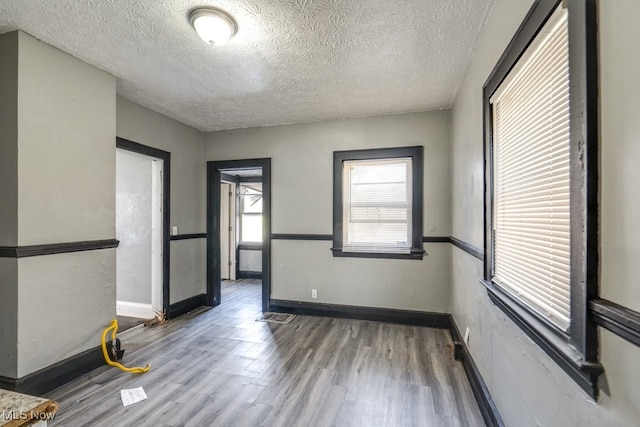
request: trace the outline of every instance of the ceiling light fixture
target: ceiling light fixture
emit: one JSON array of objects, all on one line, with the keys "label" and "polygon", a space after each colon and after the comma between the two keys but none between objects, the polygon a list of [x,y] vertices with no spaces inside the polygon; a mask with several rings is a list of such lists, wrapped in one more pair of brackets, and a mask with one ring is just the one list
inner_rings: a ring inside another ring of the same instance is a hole
[{"label": "ceiling light fixture", "polygon": [[237,32],[237,25],[234,19],[226,12],[216,8],[204,7],[195,9],[189,13],[189,18],[190,22],[202,40],[211,45],[220,46],[226,44],[229,39]]}]

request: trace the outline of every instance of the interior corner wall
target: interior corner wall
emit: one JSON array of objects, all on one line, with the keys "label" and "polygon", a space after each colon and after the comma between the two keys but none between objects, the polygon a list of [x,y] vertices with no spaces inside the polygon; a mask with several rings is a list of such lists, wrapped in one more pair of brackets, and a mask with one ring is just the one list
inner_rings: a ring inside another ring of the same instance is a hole
[{"label": "interior corner wall", "polygon": [[[461,331],[470,328],[469,348],[506,425],[521,426],[635,425],[640,417],[640,372],[637,368],[640,349],[605,329],[600,330],[600,357],[605,369],[600,397],[597,404],[501,311],[491,303],[484,288],[479,283],[483,276],[483,262],[454,247],[452,251],[451,269],[453,318]],[[640,235],[640,225],[637,220],[637,192],[633,184],[640,176],[638,167],[638,101],[640,94],[636,81],[637,57],[630,58],[626,47],[638,40],[638,5],[634,0],[599,2],[601,10],[601,43],[606,40],[608,52],[601,52],[602,119],[601,152],[602,159],[601,196],[602,220],[601,224],[602,292],[616,302],[637,304],[637,279],[640,267],[633,256],[638,249],[636,236]],[[471,64],[452,109],[451,172],[453,236],[478,248],[483,248],[483,132],[482,87],[534,0],[496,0]]]},{"label": "interior corner wall", "polygon": [[[113,147],[115,136],[115,78],[81,61],[22,32],[18,32],[18,229],[18,246],[113,239],[115,235],[115,153]],[[18,258],[17,341],[17,377],[21,378],[40,369],[99,345],[101,332],[115,315],[115,248],[89,251]]]},{"label": "interior corner wall", "polygon": [[18,240],[20,245],[26,245],[113,238],[115,233],[114,187],[115,154],[113,149],[115,102],[115,78],[20,31],[18,123],[19,134],[18,177],[20,186],[18,212],[19,221]]},{"label": "interior corner wall", "polygon": [[[205,222],[205,210],[206,196],[205,175],[206,165],[203,158],[204,133],[118,96],[116,102],[116,132],[118,137],[171,153],[170,190],[171,207],[170,220],[172,226],[178,226],[178,234],[204,233],[206,229]],[[170,303],[174,303],[206,292],[206,238],[171,241],[170,252]]]},{"label": "interior corner wall", "polygon": [[[18,54],[17,31],[0,35],[0,196],[0,246],[16,246],[18,222],[17,213],[17,138]],[[0,258],[0,376],[15,378],[17,374],[17,298],[18,294],[17,271],[17,263],[16,259]]]},{"label": "interior corner wall", "polygon": [[10,378],[17,378],[17,367],[18,351],[17,346],[18,338],[17,334],[18,328],[18,319],[17,315],[18,301],[18,277],[17,260],[8,258],[0,258],[0,368],[0,376]]},{"label": "interior corner wall", "polygon": [[0,246],[17,246],[18,219],[17,210],[17,157],[18,105],[17,101],[18,93],[18,31],[0,35],[0,164],[0,211]]},{"label": "interior corner wall", "polygon": [[[213,132],[206,135],[205,159],[209,161],[260,158],[272,158],[272,233],[332,235],[333,205],[333,151],[424,145],[424,236],[450,236],[449,140],[449,111],[427,112],[246,129]],[[331,251],[332,241],[272,240],[271,295],[274,299],[435,312],[450,312],[450,245],[446,243],[424,243],[426,254],[423,261],[361,258],[333,258]],[[318,299],[311,299],[311,289],[318,289]]]}]

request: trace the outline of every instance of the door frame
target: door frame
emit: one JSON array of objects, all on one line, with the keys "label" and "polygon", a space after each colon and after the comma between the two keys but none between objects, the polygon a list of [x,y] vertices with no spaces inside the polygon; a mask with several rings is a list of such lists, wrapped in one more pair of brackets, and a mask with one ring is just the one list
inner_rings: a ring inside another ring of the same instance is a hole
[{"label": "door frame", "polygon": [[[229,206],[228,213],[228,227],[232,227],[226,231],[228,240],[228,245],[225,251],[221,251],[221,255],[225,252],[227,252],[228,260],[231,264],[227,265],[229,280],[236,280],[237,278],[236,270],[237,262],[237,258],[235,248],[237,246],[236,237],[237,218],[236,217],[236,189],[237,183],[233,180],[229,180],[225,174],[221,174],[221,185],[229,185],[230,187],[229,195],[227,196]],[[225,231],[221,228],[220,232],[221,238]],[[221,204],[225,197],[221,192]],[[221,258],[221,270],[223,270],[224,265]],[[222,276],[220,280],[225,280]]]},{"label": "door frame", "polygon": [[207,293],[206,297],[207,305],[214,306],[221,304],[221,277],[220,254],[220,188],[222,171],[232,169],[262,168],[263,200],[262,260],[262,312],[268,312],[270,305],[271,284],[270,280],[271,274],[271,169],[271,158],[218,161],[207,161]]},{"label": "door frame", "polygon": [[162,193],[162,269],[162,308],[164,316],[167,316],[169,307],[170,295],[170,196],[170,189],[171,153],[119,137],[116,137],[116,148],[122,149],[163,160]]}]

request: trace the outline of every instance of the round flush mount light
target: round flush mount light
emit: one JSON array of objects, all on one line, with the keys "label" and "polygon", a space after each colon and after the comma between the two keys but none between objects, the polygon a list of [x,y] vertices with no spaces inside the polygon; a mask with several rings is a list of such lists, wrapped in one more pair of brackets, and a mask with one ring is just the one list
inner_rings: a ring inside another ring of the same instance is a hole
[{"label": "round flush mount light", "polygon": [[190,22],[202,40],[211,45],[220,46],[226,44],[229,39],[237,32],[237,25],[234,19],[226,12],[217,8],[207,7],[201,7],[190,12],[189,17]]}]

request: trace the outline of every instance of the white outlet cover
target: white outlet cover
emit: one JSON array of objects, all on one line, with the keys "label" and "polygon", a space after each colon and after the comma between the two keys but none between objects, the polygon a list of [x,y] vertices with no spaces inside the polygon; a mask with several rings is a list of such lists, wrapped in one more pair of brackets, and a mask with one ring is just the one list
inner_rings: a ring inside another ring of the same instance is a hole
[{"label": "white outlet cover", "polygon": [[171,234],[173,235],[177,235],[178,233],[178,226],[174,225],[175,226],[172,226]]},{"label": "white outlet cover", "polygon": [[465,331],[464,337],[464,341],[467,345],[469,342],[469,340],[470,330],[468,326]]},{"label": "white outlet cover", "polygon": [[312,289],[312,298],[317,298],[317,289]]}]

